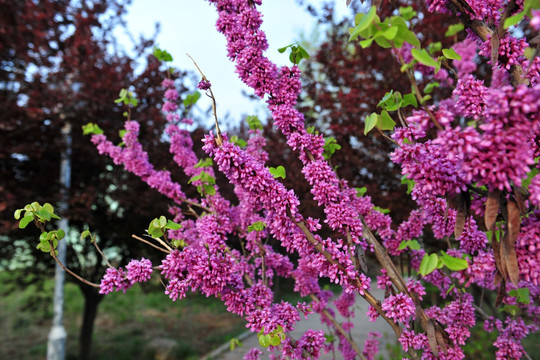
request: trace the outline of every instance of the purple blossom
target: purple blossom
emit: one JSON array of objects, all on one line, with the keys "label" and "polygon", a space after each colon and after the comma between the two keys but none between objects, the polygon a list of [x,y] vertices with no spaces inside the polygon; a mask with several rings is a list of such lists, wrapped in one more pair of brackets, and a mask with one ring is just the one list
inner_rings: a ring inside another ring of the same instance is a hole
[{"label": "purple blossom", "polygon": [[427,336],[423,333],[418,334],[411,330],[404,329],[399,339],[400,344],[401,343],[403,350],[407,352],[411,348],[416,350],[423,349],[428,349],[429,345]]},{"label": "purple blossom", "polygon": [[475,254],[479,251],[485,249],[488,243],[488,240],[485,233],[479,230],[473,217],[471,215],[467,220],[463,229],[462,233],[459,238],[460,244],[460,248],[465,251],[471,254]]},{"label": "purple blossom", "polygon": [[243,359],[246,360],[259,360],[261,355],[264,353],[259,349],[257,348],[252,348],[244,355]]},{"label": "purple blossom", "polygon": [[151,278],[151,274],[153,270],[151,261],[147,259],[143,258],[140,260],[131,260],[129,264],[126,267],[127,273],[127,277],[132,283],[139,282],[146,282]]},{"label": "purple blossom", "polygon": [[336,308],[341,315],[346,318],[354,317],[355,294],[351,292],[349,293],[343,291],[340,297],[333,302]]},{"label": "purple blossom", "polygon": [[205,91],[209,89],[210,89],[211,85],[210,81],[202,79],[198,84],[197,87],[199,89]]},{"label": "purple blossom", "polygon": [[414,320],[416,308],[414,303],[412,299],[408,296],[402,293],[399,293],[395,295],[391,295],[382,302],[382,308],[388,318],[404,323],[408,328],[410,320]]},{"label": "purple blossom", "polygon": [[127,275],[122,268],[108,268],[100,284],[100,294],[107,294],[113,291],[113,290],[118,291],[122,290],[125,293],[127,289],[131,287],[133,283],[127,277]]},{"label": "purple blossom", "polygon": [[471,117],[477,120],[484,117],[484,112],[487,88],[483,85],[483,81],[474,79],[472,75],[467,76],[459,79],[456,87],[453,93],[455,97],[457,97],[456,105],[459,110],[460,114],[467,117]]},{"label": "purple blossom", "polygon": [[313,358],[317,359],[320,355],[320,351],[324,346],[325,340],[324,331],[320,330],[317,331],[309,329],[300,338],[297,343],[297,348],[295,352],[298,360],[305,358],[304,352]]},{"label": "purple blossom", "polygon": [[537,286],[540,286],[540,214],[538,211],[528,216],[530,217],[524,219],[520,234],[516,242],[516,250],[520,274],[520,278]]},{"label": "purple blossom", "polygon": [[534,30],[539,31],[540,31],[540,9],[533,9],[532,11],[531,9],[532,17],[529,24]]},{"label": "purple blossom", "polygon": [[379,350],[379,339],[380,339],[382,335],[380,333],[376,332],[370,332],[364,343],[363,351],[362,352],[364,356],[365,356],[367,360],[374,360]]},{"label": "purple blossom", "polygon": [[457,70],[459,78],[464,78],[464,76],[470,74],[476,70],[477,66],[474,60],[476,56],[478,46],[476,40],[471,36],[467,36],[463,41],[456,43],[452,48],[461,56],[461,60],[453,60],[453,63]]}]

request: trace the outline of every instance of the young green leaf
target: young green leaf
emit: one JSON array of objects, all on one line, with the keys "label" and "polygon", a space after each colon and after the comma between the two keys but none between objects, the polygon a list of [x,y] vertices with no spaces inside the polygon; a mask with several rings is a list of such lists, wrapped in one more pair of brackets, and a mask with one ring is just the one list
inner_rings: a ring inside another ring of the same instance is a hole
[{"label": "young green leaf", "polygon": [[376,126],[378,121],[379,121],[380,115],[376,114],[378,113],[373,112],[366,118],[365,123],[364,134],[366,135]]},{"label": "young green leaf", "polygon": [[516,297],[517,302],[519,303],[526,304],[530,304],[530,292],[528,288],[516,288],[518,289],[513,289],[509,291],[509,295],[513,297]]},{"label": "young green leaf", "polygon": [[411,93],[403,95],[403,100],[401,104],[402,107],[407,107],[405,106],[411,105],[415,107],[415,108],[419,106],[418,105],[417,100],[415,95]]},{"label": "young green leaf", "polygon": [[437,68],[438,65],[436,60],[433,59],[426,49],[422,49],[420,50],[415,48],[411,48],[411,53],[414,59],[415,59],[419,62],[427,66]]},{"label": "young green leaf", "polygon": [[526,14],[526,12],[524,11],[522,11],[518,13],[505,19],[504,24],[504,28],[506,29],[512,26],[514,26],[518,24],[522,21]]},{"label": "young green leaf", "polygon": [[379,125],[380,130],[393,130],[396,124],[395,122],[390,116],[386,110],[381,111],[381,118],[380,116],[381,121],[380,126]]},{"label": "young green leaf", "polygon": [[356,19],[360,19],[356,26],[355,27],[352,31],[349,38],[349,41],[352,41],[358,38],[363,31],[368,28],[375,19],[376,17],[376,7],[372,6],[368,12],[367,14],[357,14],[357,15]]},{"label": "young green leaf", "polygon": [[435,254],[430,254],[432,255],[425,254],[420,265],[419,269],[419,273],[423,276],[425,276],[429,274],[434,271],[437,267],[439,260],[438,256]]},{"label": "young green leaf", "polygon": [[286,176],[284,167],[280,165],[276,168],[272,167],[269,168],[269,172],[273,175],[274,178],[278,178],[280,177],[284,179],[285,179]]},{"label": "young green leaf", "polygon": [[448,59],[457,60],[461,60],[462,57],[452,48],[448,49],[442,49],[442,52],[444,56]]},{"label": "young green leaf", "polygon": [[198,161],[194,168],[198,168],[211,167],[213,164],[213,162],[211,158],[205,158],[204,160],[202,159]]},{"label": "young green leaf", "polygon": [[258,118],[257,116],[247,116],[246,121],[248,124],[250,129],[253,130],[263,130],[263,128],[262,124]]},{"label": "young green leaf", "polygon": [[467,260],[451,256],[443,252],[442,255],[441,260],[442,258],[442,263],[449,269],[453,271],[460,271],[468,268],[469,266]]},{"label": "young green leaf", "polygon": [[458,33],[464,29],[464,25],[461,23],[457,23],[459,24],[450,25],[448,29],[445,34],[446,37],[449,37],[454,35]]},{"label": "young green leaf", "polygon": [[409,6],[407,7],[400,7],[399,10],[400,15],[406,20],[408,21],[410,20],[417,15],[417,12],[411,7],[413,6]]},{"label": "young green leaf", "polygon": [[325,142],[323,156],[326,160],[330,159],[330,158],[335,152],[336,151],[341,149],[341,147],[337,142],[335,138],[331,137],[325,137]]},{"label": "young green leaf", "polygon": [[427,94],[431,94],[435,88],[437,88],[441,85],[437,82],[430,82],[432,83],[428,83],[424,88],[424,92]]},{"label": "young green leaf", "polygon": [[183,227],[181,226],[183,225],[173,222],[172,220],[168,220],[166,225],[165,228],[168,229],[173,230],[177,230]]},{"label": "young green leaf", "polygon": [[19,224],[19,228],[22,229],[26,228],[28,224],[34,220],[34,217],[31,213],[30,215],[26,215],[20,220]]},{"label": "young green leaf", "polygon": [[257,231],[262,231],[267,225],[262,221],[258,221],[248,226],[247,230],[248,232]]},{"label": "young green leaf", "polygon": [[363,196],[367,191],[367,188],[365,187],[361,187],[363,188],[355,188],[357,192],[356,196],[357,195],[359,197]]}]

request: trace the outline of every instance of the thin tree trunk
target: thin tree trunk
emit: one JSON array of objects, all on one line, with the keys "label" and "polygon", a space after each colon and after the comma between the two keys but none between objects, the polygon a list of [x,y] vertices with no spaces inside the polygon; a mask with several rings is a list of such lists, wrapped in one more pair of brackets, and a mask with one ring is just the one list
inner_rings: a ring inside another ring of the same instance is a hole
[{"label": "thin tree trunk", "polygon": [[81,283],[80,288],[85,300],[84,305],[83,319],[79,337],[79,359],[84,360],[91,360],[92,340],[93,330],[99,304],[103,298],[103,295],[99,294],[98,289],[89,286]]}]

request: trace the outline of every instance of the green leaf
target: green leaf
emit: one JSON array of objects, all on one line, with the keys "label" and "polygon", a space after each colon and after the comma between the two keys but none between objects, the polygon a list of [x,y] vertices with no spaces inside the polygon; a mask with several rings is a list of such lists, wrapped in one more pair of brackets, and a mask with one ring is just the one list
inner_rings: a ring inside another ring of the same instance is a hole
[{"label": "green leaf", "polygon": [[[403,39],[403,41],[408,43],[414,46],[415,47],[420,47],[420,42],[416,36],[414,32],[411,31],[407,28],[400,28],[397,35],[396,40],[395,38],[394,43],[396,43],[397,38],[402,39]],[[398,47],[398,48],[402,48],[402,44]]]},{"label": "green leaf", "polygon": [[235,135],[230,138],[230,142],[242,148],[246,147],[247,146],[247,142],[244,140]]},{"label": "green leaf", "polygon": [[514,26],[521,22],[524,17],[526,14],[525,10],[520,12],[512,16],[505,19],[504,24],[504,28],[506,29],[512,26]]},{"label": "green leaf", "polygon": [[459,60],[461,60],[462,57],[452,48],[448,49],[442,49],[442,52],[444,56],[448,59]]},{"label": "green leaf", "polygon": [[392,118],[390,116],[386,110],[383,110],[381,113],[381,118],[380,116],[381,122],[381,123],[379,127],[382,130],[393,130],[396,124]]},{"label": "green leaf", "polygon": [[247,230],[248,232],[257,231],[262,231],[267,225],[262,221],[258,221],[248,226]]},{"label": "green leaf", "polygon": [[453,271],[460,271],[468,268],[469,267],[468,262],[464,259],[454,257],[449,255],[444,252],[442,254],[442,261],[444,265],[448,268]]},{"label": "green leaf", "polygon": [[213,165],[213,162],[211,158],[206,158],[203,160],[199,160],[197,164],[193,167],[195,168],[199,168],[210,167]]},{"label": "green leaf", "polygon": [[247,116],[246,121],[248,124],[250,129],[253,130],[263,130],[263,128],[262,124],[258,118],[257,116]]},{"label": "green leaf", "polygon": [[44,222],[49,221],[51,220],[51,216],[50,213],[42,208],[34,213],[39,217],[39,221]]},{"label": "green leaf", "polygon": [[420,265],[419,269],[419,273],[424,276],[428,275],[436,269],[439,261],[438,256],[435,254],[430,254],[432,255],[425,254]]},{"label": "green leaf", "polygon": [[420,245],[417,240],[409,240],[407,241],[403,240],[400,244],[398,248],[398,250],[402,250],[408,247],[413,250],[420,250]]},{"label": "green leaf", "polygon": [[159,221],[159,227],[161,228],[165,227],[167,223],[167,218],[166,220],[165,216],[160,216]]},{"label": "green leaf", "polygon": [[529,173],[528,174],[526,179],[522,181],[522,188],[528,189],[528,188],[532,181],[534,177],[535,177],[540,173],[540,169],[536,168],[538,167],[533,167]]},{"label": "green leaf", "polygon": [[367,191],[367,187],[363,187],[361,188],[355,188],[357,192],[357,194],[355,194],[359,197],[363,196]]},{"label": "green leaf", "polygon": [[85,239],[86,237],[90,236],[92,239],[92,235],[90,231],[88,230],[86,230],[81,233],[80,238],[81,241]]},{"label": "green leaf", "polygon": [[169,62],[173,60],[172,55],[166,51],[155,47],[153,51],[153,55],[160,61]]},{"label": "green leaf", "polygon": [[388,92],[387,92],[379,102],[377,105],[379,107],[380,107],[389,101],[393,99],[393,90],[392,90]]},{"label": "green leaf", "polygon": [[452,36],[458,33],[464,29],[464,25],[461,23],[457,23],[459,24],[450,25],[448,29],[445,34],[446,37]]},{"label": "green leaf", "polygon": [[214,185],[208,184],[204,184],[206,185],[203,185],[204,190],[207,195],[212,196],[216,194],[216,190]]},{"label": "green leaf", "polygon": [[407,193],[408,194],[410,194],[411,193],[413,189],[415,184],[414,185],[414,180],[410,179],[407,178],[407,175],[403,175],[401,179],[401,183],[404,184],[406,184],[408,188]]},{"label": "green leaf", "polygon": [[415,95],[411,93],[403,95],[403,101],[401,105],[403,107],[410,105],[414,106],[415,108],[419,106],[418,105],[417,100]]},{"label": "green leaf", "polygon": [[520,303],[526,304],[530,304],[530,292],[528,288],[520,288],[516,289],[513,289],[509,291],[509,295],[513,297],[516,297],[517,302]]},{"label": "green leaf", "polygon": [[24,211],[24,209],[17,209],[14,214],[14,216],[15,220],[19,220],[21,216],[22,211]]},{"label": "green leaf", "polygon": [[183,100],[183,106],[187,108],[194,105],[200,98],[201,97],[201,93],[199,91],[195,91],[193,94],[189,94],[185,97],[187,98]]},{"label": "green leaf", "polygon": [[382,208],[378,206],[374,206],[373,209],[374,210],[384,214],[386,214],[390,213],[390,210],[385,208]]},{"label": "green leaf", "polygon": [[300,45],[298,45],[298,50],[300,54],[301,54],[303,59],[309,59],[310,57],[309,53]]},{"label": "green leaf", "polygon": [[284,47],[278,49],[278,52],[283,53],[288,49],[286,48],[288,48],[294,45],[294,43],[289,45],[288,45]]},{"label": "green leaf", "polygon": [[357,18],[360,17],[359,21],[352,32],[349,38],[349,41],[352,41],[359,37],[362,32],[370,26],[373,21],[376,17],[376,7],[372,6],[368,12],[367,14],[357,14]]},{"label": "green leaf", "polygon": [[406,20],[408,21],[414,17],[418,13],[411,7],[413,6],[410,6],[406,7],[400,7],[399,10],[400,15]]},{"label": "green leaf", "polygon": [[280,345],[281,341],[281,339],[279,335],[271,335],[269,341],[270,345],[275,346],[276,346]]},{"label": "green leaf", "polygon": [[65,231],[62,229],[57,230],[57,234],[56,232],[57,238],[58,240],[62,240],[65,236]]},{"label": "green leaf", "polygon": [[270,336],[268,335],[263,334],[259,334],[258,337],[259,343],[262,347],[267,348],[270,346]]},{"label": "green leaf", "polygon": [[280,165],[276,168],[272,167],[269,168],[269,172],[273,175],[274,178],[278,178],[280,177],[284,179],[285,179],[286,176],[284,167]]},{"label": "green leaf", "polygon": [[411,53],[414,59],[415,59],[419,62],[427,66],[436,68],[438,66],[437,61],[433,59],[426,49],[422,49],[420,50],[415,48],[411,48]]},{"label": "green leaf", "polygon": [[515,316],[518,314],[519,310],[519,306],[515,305],[511,305],[507,304],[501,309],[506,312],[507,312],[513,316]]},{"label": "green leaf", "polygon": [[341,146],[337,143],[336,139],[332,137],[326,137],[325,139],[325,143],[324,148],[323,157],[327,160],[334,154],[336,150],[340,150]]},{"label": "green leaf", "polygon": [[398,27],[391,27],[389,28],[380,34],[386,39],[389,40],[393,40],[396,36],[398,32]]},{"label": "green leaf", "polygon": [[33,221],[34,217],[32,214],[30,215],[26,215],[20,220],[19,224],[19,228],[22,229],[26,228],[29,223]]},{"label": "green leaf", "polygon": [[431,94],[435,88],[437,88],[441,85],[437,82],[431,82],[433,83],[428,83],[424,88],[424,92],[427,94]]},{"label": "green leaf", "polygon": [[230,351],[232,351],[237,347],[241,347],[242,345],[241,341],[240,340],[236,338],[232,338],[230,341]]},{"label": "green leaf", "polygon": [[45,203],[42,208],[50,214],[54,214],[54,210],[53,206],[49,203]]},{"label": "green leaf", "polygon": [[365,121],[364,135],[365,134],[366,135],[376,126],[378,121],[379,121],[380,115],[378,115],[378,114],[374,112],[368,116]]},{"label": "green leaf", "polygon": [[442,44],[439,40],[439,42],[433,42],[429,44],[427,49],[430,54],[433,54],[441,50],[442,48]]},{"label": "green leaf", "polygon": [[368,38],[370,39],[366,39],[361,41],[360,42],[361,47],[365,49],[366,48],[370,47],[372,43],[374,40],[374,38]]},{"label": "green leaf", "polygon": [[173,230],[177,230],[183,227],[181,226],[183,225],[173,222],[172,220],[168,220],[166,225],[165,228],[168,229]]},{"label": "green leaf", "polygon": [[87,135],[92,134],[94,135],[103,134],[103,130],[96,124],[92,123],[88,123],[88,124],[82,126],[83,131],[83,135]]}]

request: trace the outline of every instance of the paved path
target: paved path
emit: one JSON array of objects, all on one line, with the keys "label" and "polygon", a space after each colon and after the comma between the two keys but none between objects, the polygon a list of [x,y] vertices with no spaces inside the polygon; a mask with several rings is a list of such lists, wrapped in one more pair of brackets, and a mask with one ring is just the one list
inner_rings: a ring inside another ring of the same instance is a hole
[{"label": "paved path", "polygon": [[[395,336],[393,331],[389,325],[383,320],[379,318],[376,322],[369,322],[368,318],[365,314],[368,308],[367,302],[358,296],[357,301],[355,315],[351,320],[355,325],[351,332],[353,338],[360,348],[363,348],[363,344],[369,333],[375,331],[382,334],[380,341],[379,354],[383,354],[383,358],[387,358],[385,354],[385,344],[395,342]],[[256,347],[264,351],[261,359],[269,359],[267,351],[259,345],[256,334],[250,333],[246,333],[241,341],[243,346],[230,351],[229,344],[226,344],[200,359],[225,360],[238,360],[243,358],[244,354],[248,352],[251,348]],[[292,332],[293,338],[298,339],[306,330],[311,329],[317,330],[321,329],[326,331],[326,326],[320,323],[319,314],[310,314],[307,320],[302,320],[296,324],[296,330]],[[331,353],[322,355],[320,359],[333,359],[338,360],[343,359],[341,355],[336,353],[336,358]],[[372,293],[377,299],[383,299],[383,292],[378,289],[373,289]],[[338,321],[344,321],[345,319],[338,315]]]}]

